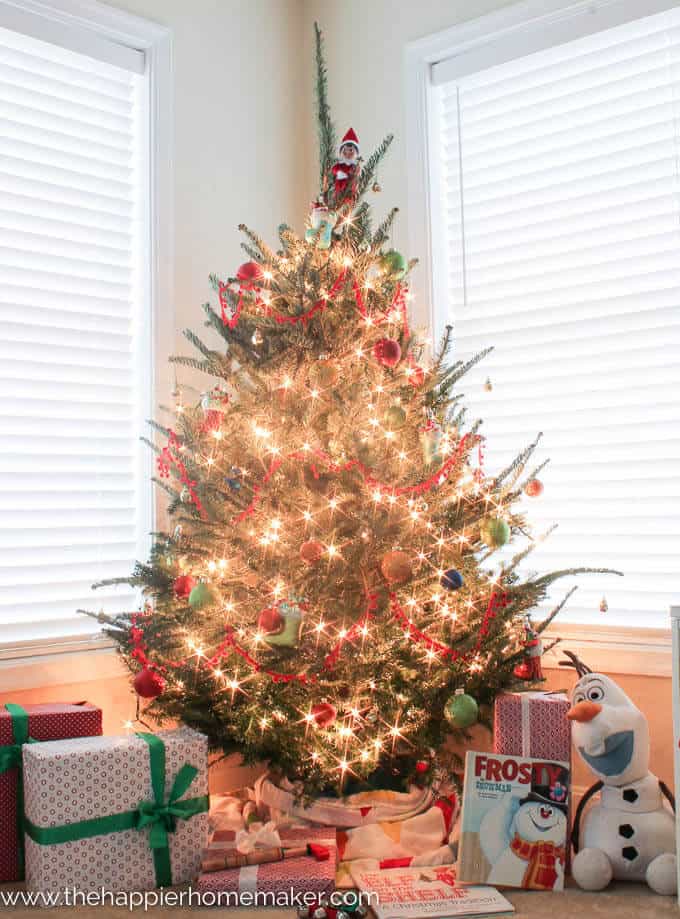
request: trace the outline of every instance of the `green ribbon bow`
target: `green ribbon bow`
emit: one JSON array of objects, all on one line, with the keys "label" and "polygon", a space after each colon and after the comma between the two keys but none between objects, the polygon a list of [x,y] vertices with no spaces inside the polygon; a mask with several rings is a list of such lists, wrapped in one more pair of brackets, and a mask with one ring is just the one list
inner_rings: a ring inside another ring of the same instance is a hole
[{"label": "green ribbon bow", "polygon": [[12,727],[13,744],[0,746],[0,775],[12,769],[18,769],[17,778],[16,806],[17,834],[17,858],[20,880],[24,876],[24,793],[22,763],[22,746],[27,743],[35,743],[29,736],[29,715],[23,707],[14,703],[6,703],[4,707],[10,715]]},{"label": "green ribbon bow", "polygon": [[156,884],[159,888],[173,884],[168,836],[176,831],[178,820],[186,820],[209,809],[209,797],[205,795],[181,800],[199,771],[193,766],[187,763],[178,771],[166,803],[165,797],[166,772],[164,743],[157,735],[141,732],[136,735],[148,744],[151,781],[154,800],[141,802],[136,809],[118,814],[95,818],[57,827],[39,827],[26,820],[25,825],[26,832],[37,844],[52,845],[131,829],[142,830],[149,828],[149,845],[153,853]]},{"label": "green ribbon bow", "polygon": [[186,820],[198,813],[208,810],[209,802],[207,797],[182,800],[199,771],[189,763],[181,767],[173,782],[167,803],[164,801],[165,787],[165,745],[156,735],[145,733],[137,734],[149,745],[151,776],[154,801],[141,802],[138,808],[139,818],[136,828],[140,830],[150,826],[149,843],[153,853],[157,886],[169,886],[172,882],[169,843],[169,834],[175,833],[178,819]]}]

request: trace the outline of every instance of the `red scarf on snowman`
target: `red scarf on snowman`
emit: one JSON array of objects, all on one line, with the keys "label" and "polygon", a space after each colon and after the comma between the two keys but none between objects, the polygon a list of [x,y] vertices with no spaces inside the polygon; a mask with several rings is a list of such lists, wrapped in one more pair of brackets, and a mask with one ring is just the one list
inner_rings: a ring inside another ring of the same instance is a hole
[{"label": "red scarf on snowman", "polygon": [[526,888],[552,890],[557,880],[556,864],[559,862],[563,867],[565,862],[565,850],[563,846],[557,846],[551,842],[528,842],[516,834],[510,845],[511,851],[521,859],[529,862],[522,881],[522,886]]}]

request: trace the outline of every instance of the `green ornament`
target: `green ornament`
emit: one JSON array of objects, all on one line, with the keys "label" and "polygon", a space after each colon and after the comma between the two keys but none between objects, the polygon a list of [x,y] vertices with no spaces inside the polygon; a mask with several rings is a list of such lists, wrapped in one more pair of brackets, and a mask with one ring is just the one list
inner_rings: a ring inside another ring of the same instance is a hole
[{"label": "green ornament", "polygon": [[420,440],[423,453],[423,458],[425,465],[441,465],[443,461],[442,454],[439,452],[442,439],[442,431],[438,426],[434,426],[420,433]]},{"label": "green ornament", "polygon": [[444,714],[448,722],[454,727],[460,729],[466,729],[477,723],[479,712],[477,701],[471,696],[467,694],[460,688],[446,703],[444,709]]},{"label": "green ornament", "polygon": [[188,601],[191,609],[198,610],[212,603],[214,599],[212,592],[207,584],[203,582],[199,582],[192,589],[189,595]]},{"label": "green ornament", "polygon": [[404,256],[396,250],[393,249],[382,255],[380,262],[382,268],[384,272],[398,280],[402,279],[405,275],[408,269],[408,264]]},{"label": "green ornament", "polygon": [[487,518],[481,522],[480,534],[484,542],[491,547],[497,548],[506,544],[510,537],[510,528],[507,522],[500,518]]},{"label": "green ornament", "polygon": [[385,412],[383,418],[386,425],[391,428],[400,428],[404,425],[407,416],[405,411],[401,406],[396,405],[388,407]]}]

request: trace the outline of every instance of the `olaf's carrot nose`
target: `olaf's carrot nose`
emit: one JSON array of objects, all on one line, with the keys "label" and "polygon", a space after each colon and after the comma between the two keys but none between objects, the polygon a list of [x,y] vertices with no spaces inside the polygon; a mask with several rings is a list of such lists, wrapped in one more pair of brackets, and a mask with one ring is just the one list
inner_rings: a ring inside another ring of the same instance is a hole
[{"label": "olaf's carrot nose", "polygon": [[580,722],[588,722],[593,720],[602,710],[602,706],[592,701],[584,700],[572,706],[567,713],[568,719]]}]

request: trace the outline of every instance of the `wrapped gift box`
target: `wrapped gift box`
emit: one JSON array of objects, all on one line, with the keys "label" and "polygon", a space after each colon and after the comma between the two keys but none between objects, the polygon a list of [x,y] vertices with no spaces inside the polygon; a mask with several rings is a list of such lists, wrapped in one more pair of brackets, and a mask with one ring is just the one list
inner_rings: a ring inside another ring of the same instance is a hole
[{"label": "wrapped gift box", "polygon": [[187,727],[174,731],[113,737],[87,738],[25,746],[24,767],[26,831],[26,879],[29,890],[60,891],[67,887],[87,891],[103,888],[112,891],[143,890],[195,880],[200,870],[201,854],[208,840],[207,738]]},{"label": "wrapped gift box", "polygon": [[[28,714],[28,734],[30,738],[43,741],[102,734],[102,710],[86,702],[74,703],[52,703],[25,705],[20,708]],[[21,865],[20,842],[18,833],[19,819],[18,809],[21,795],[21,778],[18,765],[0,772],[0,882],[19,880],[23,874]],[[3,748],[13,748],[17,742],[12,714],[4,705],[0,705],[0,755]]]},{"label": "wrapped gift box", "polygon": [[571,724],[566,716],[570,706],[566,695],[562,693],[530,692],[503,693],[496,698],[494,712],[494,751],[500,754],[539,758],[571,763]]},{"label": "wrapped gift box", "polygon": [[[216,893],[225,892],[241,893],[246,892],[258,892],[275,893],[293,890],[320,894],[329,893],[335,888],[336,857],[335,829],[331,827],[304,827],[283,829],[279,833],[283,847],[302,845],[309,842],[321,843],[330,849],[330,858],[324,861],[317,861],[312,857],[292,858],[277,862],[209,873],[203,873],[199,876],[197,887],[199,891]],[[235,832],[227,830],[215,832],[211,845],[223,847],[231,845],[235,848]]]}]

